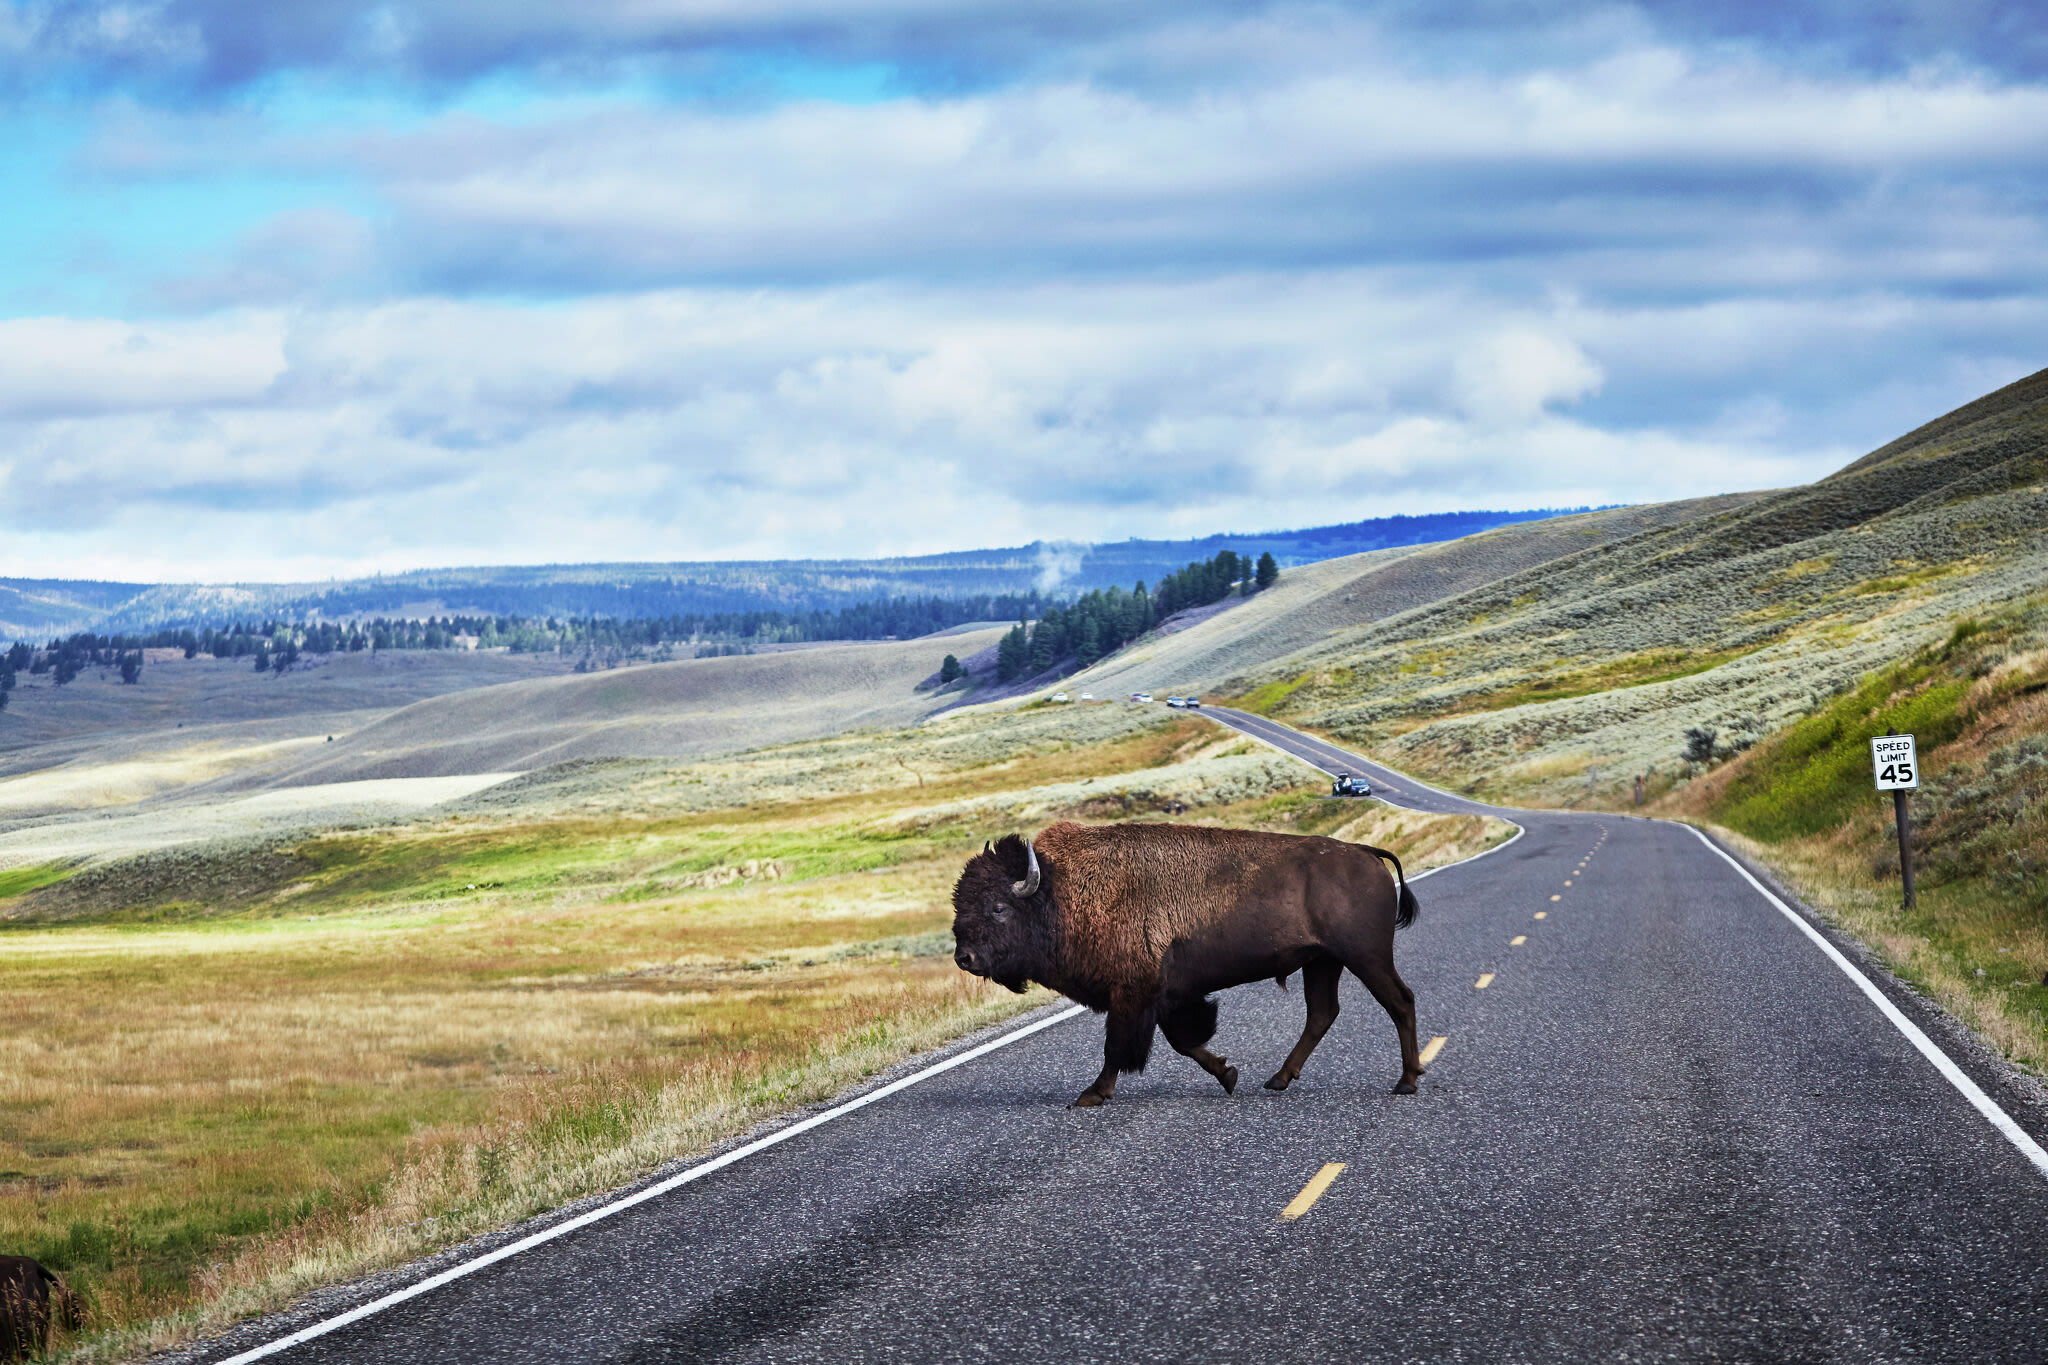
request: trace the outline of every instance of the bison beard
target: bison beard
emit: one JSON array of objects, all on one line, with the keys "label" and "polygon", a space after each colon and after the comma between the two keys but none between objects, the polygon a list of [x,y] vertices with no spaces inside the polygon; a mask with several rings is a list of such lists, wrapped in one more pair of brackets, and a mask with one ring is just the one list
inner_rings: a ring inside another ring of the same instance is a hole
[{"label": "bison beard", "polygon": [[1337,1017],[1340,973],[1351,969],[1395,1021],[1404,1062],[1396,1093],[1413,1093],[1422,1071],[1417,1052],[1413,994],[1394,970],[1393,931],[1412,922],[1418,907],[1394,854],[1325,838],[1155,824],[1087,827],[1064,822],[1047,827],[1033,844],[1010,835],[969,860],[954,890],[956,961],[965,970],[1017,990],[1035,980],[1106,1016],[1104,1070],[1073,1103],[1086,1108],[1111,1099],[1119,1073],[1144,1069],[1156,1030],[1234,1093],[1238,1070],[1205,1046],[1217,1029],[1214,991],[1302,971],[1308,1019],[1300,1040],[1265,1087],[1282,1091],[1298,1077],[1309,1055]]}]

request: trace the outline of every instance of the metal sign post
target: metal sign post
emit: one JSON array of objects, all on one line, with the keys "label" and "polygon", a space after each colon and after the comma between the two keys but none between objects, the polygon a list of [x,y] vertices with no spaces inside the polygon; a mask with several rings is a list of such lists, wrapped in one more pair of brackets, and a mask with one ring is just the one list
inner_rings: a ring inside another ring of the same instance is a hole
[{"label": "metal sign post", "polygon": [[1895,807],[1895,822],[1899,846],[1905,908],[1914,908],[1915,900],[1910,831],[1910,812],[1907,793],[1920,785],[1915,736],[1892,733],[1870,740],[1876,790],[1893,792]]}]

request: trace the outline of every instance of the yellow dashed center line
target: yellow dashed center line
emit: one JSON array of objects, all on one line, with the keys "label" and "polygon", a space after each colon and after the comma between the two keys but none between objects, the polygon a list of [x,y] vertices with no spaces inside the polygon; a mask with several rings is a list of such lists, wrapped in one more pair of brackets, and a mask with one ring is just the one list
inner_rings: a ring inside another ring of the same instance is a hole
[{"label": "yellow dashed center line", "polygon": [[1420,1050],[1419,1057],[1420,1063],[1425,1066],[1430,1065],[1441,1052],[1447,1041],[1447,1036],[1435,1036]]},{"label": "yellow dashed center line", "polygon": [[1564,885],[1568,887],[1573,884],[1571,879],[1565,879]]},{"label": "yellow dashed center line", "polygon": [[1329,1163],[1324,1165],[1292,1201],[1282,1211],[1279,1218],[1283,1221],[1293,1221],[1308,1212],[1322,1196],[1336,1178],[1345,1168],[1344,1163]]},{"label": "yellow dashed center line", "polygon": [[1561,895],[1557,894],[1553,894],[1549,899],[1553,902],[1557,902],[1561,900]]},{"label": "yellow dashed center line", "polygon": [[1486,989],[1495,978],[1495,973],[1485,973],[1480,976],[1475,984],[1476,989]]},{"label": "yellow dashed center line", "polygon": [[1544,920],[1547,916],[1547,912],[1543,911],[1539,911],[1534,914],[1533,918],[1537,920]]},{"label": "yellow dashed center line", "polygon": [[1526,935],[1519,935],[1511,939],[1510,946],[1521,946],[1526,943]]}]

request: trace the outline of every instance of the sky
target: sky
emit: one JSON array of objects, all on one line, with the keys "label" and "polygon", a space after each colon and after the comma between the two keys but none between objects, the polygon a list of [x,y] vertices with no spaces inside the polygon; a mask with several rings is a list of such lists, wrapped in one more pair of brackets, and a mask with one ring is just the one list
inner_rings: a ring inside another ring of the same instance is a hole
[{"label": "sky", "polygon": [[1562,6],[1510,0],[1344,4],[935,0],[584,0],[578,4],[0,0],[0,576],[293,581],[437,565],[913,554],[992,545],[1278,529],[1401,513],[1662,500],[1809,481],[1976,395],[2048,365],[2048,19],[2031,0],[1788,0]]}]

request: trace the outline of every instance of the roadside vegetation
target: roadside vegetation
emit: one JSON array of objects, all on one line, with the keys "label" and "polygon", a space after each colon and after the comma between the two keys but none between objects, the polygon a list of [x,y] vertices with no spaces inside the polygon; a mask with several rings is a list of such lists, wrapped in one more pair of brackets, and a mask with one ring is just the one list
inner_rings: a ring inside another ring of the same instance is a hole
[{"label": "roadside vegetation", "polygon": [[[1957,622],[1945,640],[1872,675],[1780,734],[1665,797],[1655,811],[1723,825],[1745,840],[1748,851],[1787,873],[1802,895],[1878,951],[1890,966],[1979,1032],[2010,1058],[2048,1075],[2048,598],[2036,596],[2009,609]],[[1868,738],[1892,730],[1917,736],[1923,785],[1911,798],[1917,907],[1903,908],[1892,800],[1872,790]]]},{"label": "roadside vegetation", "polygon": [[935,1043],[1035,1004],[963,975],[951,962],[950,883],[982,838],[1065,816],[1187,820],[1307,832],[1369,831],[1417,869],[1474,851],[1506,832],[1323,799],[1315,773],[1203,721],[1148,708],[1105,705],[953,718],[911,730],[850,735],[693,764],[613,760],[563,764],[487,790],[418,823],[170,849],[96,866],[20,868],[0,889],[0,1240],[70,1275],[92,1305],[82,1359],[134,1354],[619,1183],[792,1107],[826,1097]]}]

